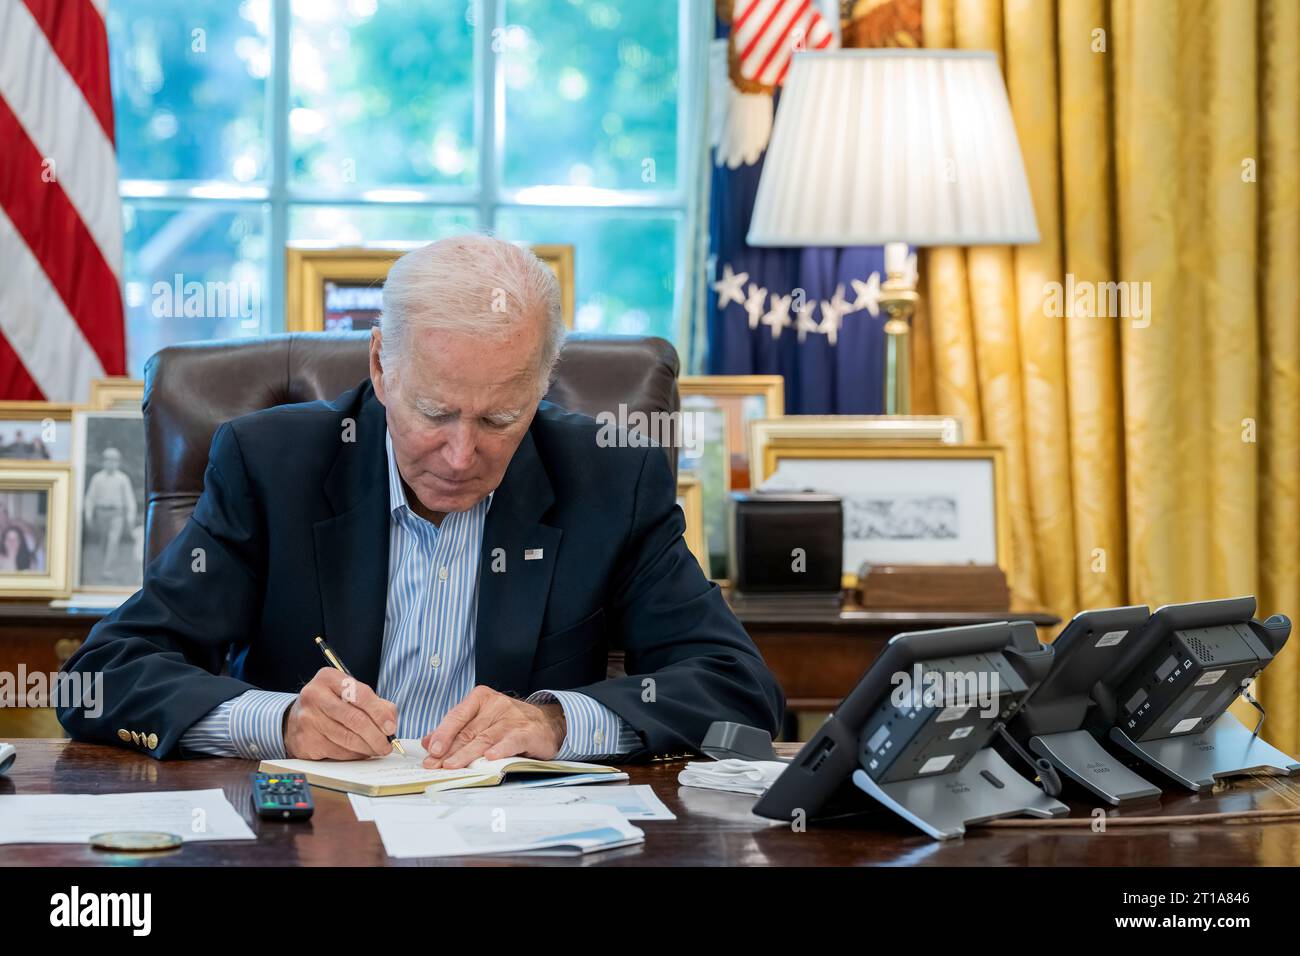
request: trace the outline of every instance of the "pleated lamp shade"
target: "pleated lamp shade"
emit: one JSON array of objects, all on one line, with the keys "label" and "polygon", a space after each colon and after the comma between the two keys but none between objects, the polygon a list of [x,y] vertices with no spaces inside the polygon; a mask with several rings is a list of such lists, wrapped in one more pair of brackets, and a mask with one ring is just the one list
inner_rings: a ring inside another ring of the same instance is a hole
[{"label": "pleated lamp shade", "polygon": [[992,51],[882,49],[796,52],[780,98],[747,239],[753,246],[851,246],[904,242],[914,246],[1036,243],[1040,237],[1005,86]]}]

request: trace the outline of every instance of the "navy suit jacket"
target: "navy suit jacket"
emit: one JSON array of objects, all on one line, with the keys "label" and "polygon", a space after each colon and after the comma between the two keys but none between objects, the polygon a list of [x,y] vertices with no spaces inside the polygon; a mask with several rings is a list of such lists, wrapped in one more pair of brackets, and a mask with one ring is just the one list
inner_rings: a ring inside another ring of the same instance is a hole
[{"label": "navy suit jacket", "polygon": [[[103,674],[103,713],[93,720],[77,709],[61,708],[58,719],[75,739],[124,744],[159,758],[176,755],[179,737],[216,705],[251,688],[297,692],[324,663],[313,639],[322,634],[360,681],[377,685],[387,597],[389,529],[385,412],[368,381],[333,400],[274,407],[227,422],[214,434],[201,498],[182,531],[146,569],[143,588],[96,625],[64,670]],[[627,760],[695,750],[712,720],[729,719],[777,732],[783,712],[784,696],[754,645],[685,545],[670,467],[661,447],[598,448],[596,422],[543,402],[499,484],[486,518],[480,562],[475,658],[477,682],[520,698],[539,689],[578,690],[610,708],[637,731],[643,746]],[[607,654],[612,645],[625,650],[627,676],[607,679]],[[524,561],[524,551],[541,550],[542,559]],[[354,440],[346,441],[348,420],[354,423]]]}]

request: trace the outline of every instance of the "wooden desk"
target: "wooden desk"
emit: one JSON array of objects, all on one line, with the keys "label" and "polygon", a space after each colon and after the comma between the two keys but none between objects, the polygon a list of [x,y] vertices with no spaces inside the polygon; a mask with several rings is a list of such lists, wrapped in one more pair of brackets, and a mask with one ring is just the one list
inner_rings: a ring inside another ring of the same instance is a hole
[{"label": "wooden desk", "polygon": [[[850,604],[841,610],[739,610],[738,616],[787,694],[787,707],[792,719],[787,722],[786,739],[796,739],[793,716],[800,711],[830,711],[846,695],[891,637],[900,632],[1007,620],[1031,620],[1042,629],[1060,622],[1052,615],[979,612],[869,612]],[[100,611],[55,609],[40,604],[0,603],[0,670],[16,674],[21,663],[30,672],[57,672],[102,616]],[[0,710],[0,739],[55,736],[63,733],[52,709]]]},{"label": "wooden desk", "polygon": [[943,612],[869,611],[848,603],[838,611],[785,610],[779,607],[757,610],[742,606],[735,612],[786,693],[788,711],[833,711],[893,636],[899,633],[1010,620],[1031,620],[1040,630],[1060,623],[1060,618],[1044,613],[961,611]]},{"label": "wooden desk", "polygon": [[[113,856],[79,845],[0,845],[0,866],[76,866],[97,864],[275,866],[285,865],[616,866],[850,866],[879,864],[933,866],[988,865],[1041,866],[1243,866],[1300,864],[1300,821],[1112,828],[1109,832],[975,828],[963,839],[938,844],[888,813],[811,826],[803,833],[755,817],[749,812],[753,797],[681,787],[675,782],[683,761],[628,767],[633,783],[650,784],[678,820],[637,824],[647,833],[645,845],[608,851],[582,859],[551,858],[523,863],[518,859],[388,860],[374,824],[357,822],[345,794],[315,788],[316,813],[308,824],[262,822],[250,812],[248,775],[255,762],[220,758],[159,762],[128,750],[56,740],[19,740],[17,764],[0,781],[0,794],[113,792],[221,788],[258,834],[257,842],[195,843],[159,855]],[[1148,804],[1127,813],[1134,816],[1300,806],[1300,780],[1244,778],[1204,797],[1168,790],[1161,804]],[[1073,815],[1086,817],[1092,808],[1086,802],[1072,801]],[[789,754],[797,745],[780,745]]]}]

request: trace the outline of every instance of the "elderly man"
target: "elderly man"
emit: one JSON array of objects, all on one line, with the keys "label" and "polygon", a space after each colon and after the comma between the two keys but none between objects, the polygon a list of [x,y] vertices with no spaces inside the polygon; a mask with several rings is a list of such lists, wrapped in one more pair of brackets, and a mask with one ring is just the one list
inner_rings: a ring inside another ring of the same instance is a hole
[{"label": "elderly man", "polygon": [[[783,711],[783,695],[752,643],[687,549],[670,469],[662,448],[598,446],[596,422],[541,401],[564,339],[556,279],[533,255],[511,244],[480,236],[439,241],[407,254],[393,266],[384,288],[382,325],[371,333],[370,379],[334,400],[276,407],[225,423],[214,435],[203,495],[186,527],[148,569],[143,589],[100,623],[66,668],[104,674],[105,708],[97,721],[69,708],[58,714],[75,738],[121,742],[160,757],[197,752],[246,757],[360,758],[389,752],[388,735],[422,738],[429,767],[459,768],[478,758],[634,759],[695,750],[712,720],[728,719],[776,731]],[[607,651],[614,638],[622,639],[628,674],[607,678]],[[315,636],[323,634],[353,676],[323,666]]]},{"label": "elderly man", "polygon": [[118,548],[124,531],[134,526],[136,517],[136,504],[135,493],[129,477],[121,468],[121,454],[116,448],[108,447],[102,453],[102,468],[90,478],[84,498],[84,526],[102,535],[103,541],[97,574],[86,576],[99,584],[111,583],[120,577]]}]

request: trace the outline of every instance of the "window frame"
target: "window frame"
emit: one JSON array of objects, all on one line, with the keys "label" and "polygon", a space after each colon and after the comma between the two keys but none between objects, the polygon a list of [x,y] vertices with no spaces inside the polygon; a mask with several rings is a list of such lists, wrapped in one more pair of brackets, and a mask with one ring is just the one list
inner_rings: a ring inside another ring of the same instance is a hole
[{"label": "window frame", "polygon": [[[270,282],[258,328],[249,331],[257,335],[284,331],[285,269],[290,210],[297,206],[323,205],[374,208],[390,205],[405,208],[475,208],[479,229],[496,230],[498,212],[509,207],[542,211],[576,210],[598,214],[603,211],[625,216],[674,214],[674,287],[671,326],[677,332],[686,298],[685,250],[696,212],[692,199],[697,171],[699,111],[704,108],[706,62],[698,60],[693,34],[702,22],[691,11],[693,0],[679,0],[677,12],[678,67],[676,129],[676,171],[674,187],[636,190],[589,187],[503,187],[505,115],[504,62],[493,49],[493,34],[506,28],[506,0],[473,0],[474,133],[478,155],[478,183],[471,186],[392,185],[385,187],[292,185],[289,175],[289,77],[292,21],[291,0],[272,0],[271,39],[271,69],[267,79],[265,128],[271,178],[260,183],[236,184],[222,181],[122,179],[118,188],[123,202],[157,200],[180,204],[218,202],[227,205],[246,205],[266,213],[268,259],[263,277]],[[378,241],[374,244],[392,248],[396,243]],[[564,242],[564,237],[547,237],[548,242]],[[574,272],[583,268],[579,257]]]}]

